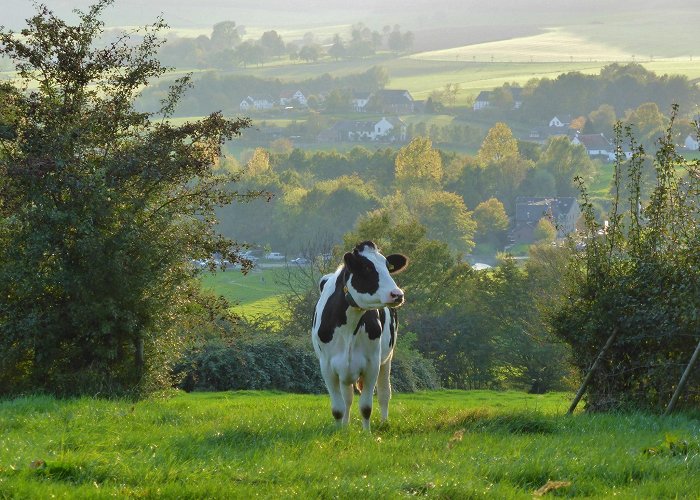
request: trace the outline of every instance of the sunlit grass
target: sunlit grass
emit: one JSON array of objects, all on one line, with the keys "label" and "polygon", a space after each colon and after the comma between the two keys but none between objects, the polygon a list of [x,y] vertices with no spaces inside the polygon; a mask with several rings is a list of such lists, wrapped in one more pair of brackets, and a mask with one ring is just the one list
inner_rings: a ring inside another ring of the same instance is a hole
[{"label": "sunlit grass", "polygon": [[[394,395],[388,424],[380,426],[374,414],[372,435],[362,432],[356,402],[349,430],[335,431],[326,395],[298,395],[249,391],[241,392],[178,394],[170,398],[136,402],[85,399],[57,401],[49,397],[32,397],[0,402],[0,498],[98,497],[246,498],[256,496],[267,498],[396,498],[419,495],[441,498],[531,498],[536,490],[551,481],[563,481],[555,494],[601,498],[617,495],[623,498],[694,498],[700,486],[700,462],[697,418],[681,415],[667,418],[643,414],[564,415],[570,394],[530,395],[518,392],[444,391]],[[669,443],[685,443],[674,448]]]},{"label": "sunlit grass", "polygon": [[279,313],[282,296],[287,291],[283,284],[282,279],[286,273],[285,268],[272,268],[264,269],[259,267],[245,275],[238,270],[231,269],[214,273],[203,273],[201,277],[204,288],[218,295],[222,296],[233,305],[234,312],[248,316],[255,316]]}]

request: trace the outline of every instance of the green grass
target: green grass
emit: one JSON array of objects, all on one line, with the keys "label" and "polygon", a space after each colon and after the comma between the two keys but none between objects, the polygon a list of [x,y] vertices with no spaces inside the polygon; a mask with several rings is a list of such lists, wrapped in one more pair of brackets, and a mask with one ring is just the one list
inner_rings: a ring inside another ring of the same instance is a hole
[{"label": "green grass", "polygon": [[59,400],[48,397],[30,397],[0,402],[0,498],[105,498],[109,497],[176,498],[396,498],[424,495],[436,498],[532,498],[534,492],[551,480],[571,483],[553,493],[592,498],[695,498],[700,487],[700,448],[697,418],[687,415],[666,417],[638,414],[564,416],[570,394],[530,395],[512,392],[446,391],[394,395],[390,410],[390,423],[379,426],[374,413],[372,434],[363,433],[355,401],[350,429],[335,431],[327,396],[242,392],[183,394],[135,403],[95,399]]},{"label": "green grass", "polygon": [[269,268],[265,269],[257,268],[246,275],[237,270],[231,269],[214,273],[203,273],[201,278],[204,288],[227,299],[233,306],[233,310],[240,314],[248,316],[256,316],[279,313],[281,297],[286,291],[281,281],[286,272],[285,268]]}]

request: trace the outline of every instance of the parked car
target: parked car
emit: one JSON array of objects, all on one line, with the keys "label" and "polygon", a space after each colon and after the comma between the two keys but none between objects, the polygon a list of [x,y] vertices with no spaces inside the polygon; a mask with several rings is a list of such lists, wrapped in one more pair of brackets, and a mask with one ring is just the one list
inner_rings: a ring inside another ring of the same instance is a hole
[{"label": "parked car", "polygon": [[277,252],[269,252],[265,257],[266,259],[271,260],[284,260],[285,258],[286,257],[282,254]]},{"label": "parked car", "polygon": [[306,265],[310,264],[310,260],[304,257],[299,257],[294,259],[293,259],[289,262],[299,265]]}]

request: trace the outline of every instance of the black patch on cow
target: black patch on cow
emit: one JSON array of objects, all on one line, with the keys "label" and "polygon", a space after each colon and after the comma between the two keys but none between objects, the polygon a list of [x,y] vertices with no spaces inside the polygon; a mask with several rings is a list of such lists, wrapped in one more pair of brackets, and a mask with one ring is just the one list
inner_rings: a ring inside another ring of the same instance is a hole
[{"label": "black patch on cow", "polygon": [[356,335],[360,328],[364,327],[367,334],[370,340],[375,340],[380,338],[383,326],[383,324],[379,319],[379,315],[377,310],[367,310],[361,317],[352,334]]},{"label": "black patch on cow", "polygon": [[390,322],[389,326],[390,328],[390,344],[389,342],[390,347],[393,347],[395,341],[395,337],[398,324],[398,320],[397,311],[392,308],[389,309],[390,318]]},{"label": "black patch on cow", "polygon": [[348,269],[351,274],[350,281],[351,285],[358,293],[373,294],[379,289],[379,274],[373,263],[365,257],[354,252],[346,254],[345,262]]},{"label": "black patch on cow", "polygon": [[363,315],[360,322],[364,327],[367,333],[370,340],[375,340],[380,338],[382,330],[382,324],[383,324],[380,320],[379,311],[375,310],[367,310]]},{"label": "black patch on cow", "polygon": [[332,410],[332,414],[333,416],[336,420],[340,420],[343,416],[343,412],[339,410]]},{"label": "black patch on cow", "polygon": [[346,311],[348,307],[348,303],[345,299],[343,289],[343,280],[340,275],[336,280],[334,291],[328,299],[322,311],[320,325],[317,332],[319,339],[326,344],[332,340],[335,329],[347,323],[347,318]]},{"label": "black patch on cow", "polygon": [[366,420],[370,419],[370,418],[372,411],[372,407],[370,406],[362,406],[360,410],[363,417]]},{"label": "black patch on cow", "polygon": [[325,285],[329,278],[325,277],[321,279],[319,283],[319,290],[322,291]]}]

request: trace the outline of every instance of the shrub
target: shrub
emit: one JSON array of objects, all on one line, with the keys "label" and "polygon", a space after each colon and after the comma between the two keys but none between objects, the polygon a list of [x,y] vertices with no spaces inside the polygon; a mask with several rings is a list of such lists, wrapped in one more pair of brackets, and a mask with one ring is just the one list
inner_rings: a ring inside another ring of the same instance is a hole
[{"label": "shrub", "polygon": [[[672,138],[673,119],[666,135],[660,139],[660,148],[655,157],[655,182],[646,201],[642,181],[642,168],[645,156],[643,146],[635,147],[634,157],[626,163],[619,157],[615,169],[615,195],[607,229],[594,220],[592,207],[583,188],[587,238],[585,250],[572,259],[568,293],[553,321],[556,334],[571,346],[575,365],[584,373],[588,369],[611,333],[617,329],[618,335],[589,384],[587,408],[600,410],[625,406],[661,409],[669,402],[682,373],[698,343],[700,298],[700,233],[698,222],[700,215],[700,166],[698,161],[687,161],[677,154]],[[682,403],[696,408],[700,403],[700,372],[696,369],[690,378]],[[622,183],[627,183],[628,209],[621,208],[620,194]],[[618,125],[618,143],[623,130]],[[626,135],[634,143],[629,128]]]}]

